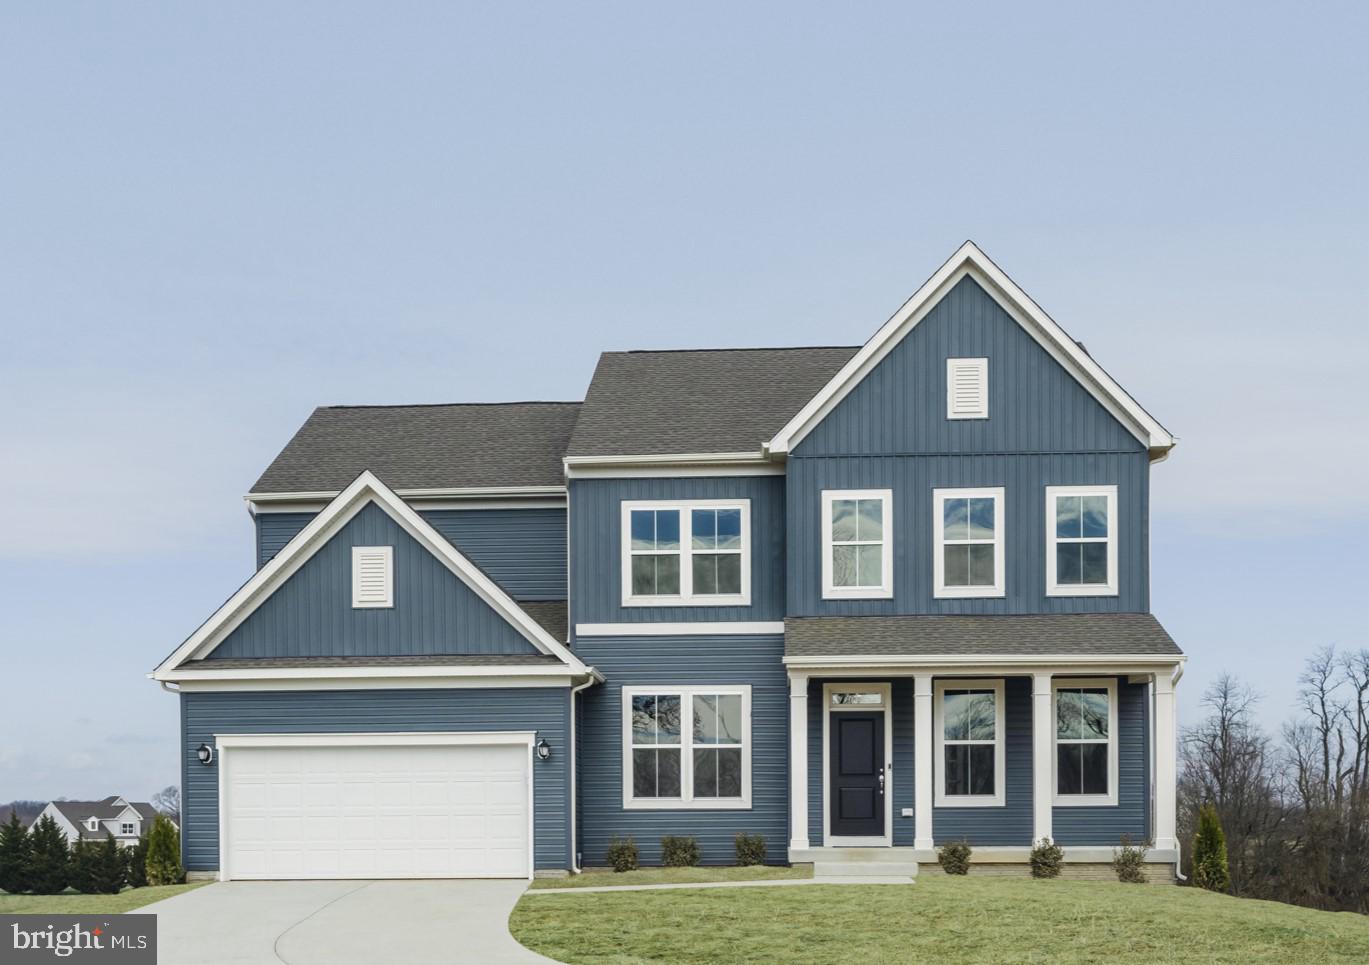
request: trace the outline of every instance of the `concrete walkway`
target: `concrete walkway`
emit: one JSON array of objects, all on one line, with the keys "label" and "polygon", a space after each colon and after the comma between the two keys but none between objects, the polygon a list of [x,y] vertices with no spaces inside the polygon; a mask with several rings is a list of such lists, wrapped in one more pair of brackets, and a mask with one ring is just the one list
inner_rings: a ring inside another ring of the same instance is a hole
[{"label": "concrete walkway", "polygon": [[528,965],[553,961],[521,947],[508,932],[507,918],[528,884],[520,880],[416,880],[412,881],[316,881],[216,883],[137,910],[158,915],[159,961],[164,965],[375,965],[382,963],[464,963]]}]

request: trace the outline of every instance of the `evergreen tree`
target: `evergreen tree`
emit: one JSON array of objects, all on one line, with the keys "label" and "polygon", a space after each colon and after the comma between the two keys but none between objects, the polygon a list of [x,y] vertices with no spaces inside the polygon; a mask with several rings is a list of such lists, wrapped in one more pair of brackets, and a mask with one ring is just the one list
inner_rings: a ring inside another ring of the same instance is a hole
[{"label": "evergreen tree", "polygon": [[116,894],[124,886],[126,868],[122,850],[111,834],[107,833],[105,841],[98,844],[92,844],[91,878],[94,892],[102,894]]},{"label": "evergreen tree", "polygon": [[29,890],[29,836],[16,811],[11,809],[9,821],[0,827],[0,890],[10,894],[19,894]]},{"label": "evergreen tree", "polygon": [[149,885],[164,885],[180,883],[184,877],[180,856],[180,842],[179,833],[175,826],[164,815],[157,815],[148,837],[146,868],[146,878]]},{"label": "evergreen tree", "polygon": [[135,845],[123,849],[122,853],[125,863],[125,880],[128,888],[139,888],[147,885],[147,875],[146,864],[148,848],[148,837],[145,832]]},{"label": "evergreen tree", "polygon": [[91,894],[96,892],[94,877],[94,850],[97,846],[92,842],[78,837],[78,840],[70,845],[67,866],[67,886],[83,894]]},{"label": "evergreen tree", "polygon": [[1224,833],[1214,805],[1205,804],[1200,808],[1198,829],[1194,837],[1193,852],[1193,879],[1195,884],[1206,889],[1221,892],[1228,892],[1230,885],[1227,850]]},{"label": "evergreen tree", "polygon": [[30,854],[30,890],[36,894],[57,894],[66,889],[68,882],[68,846],[66,837],[51,816],[43,816],[29,832]]}]

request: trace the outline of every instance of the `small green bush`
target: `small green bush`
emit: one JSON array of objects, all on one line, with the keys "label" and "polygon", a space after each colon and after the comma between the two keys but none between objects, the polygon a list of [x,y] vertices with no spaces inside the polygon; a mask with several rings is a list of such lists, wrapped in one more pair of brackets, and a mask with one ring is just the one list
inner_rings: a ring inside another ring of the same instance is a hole
[{"label": "small green bush", "polygon": [[30,844],[28,832],[12,808],[8,823],[0,826],[0,890],[12,894],[20,894],[29,890],[30,860]]},{"label": "small green bush", "polygon": [[948,843],[937,850],[938,861],[945,873],[949,875],[964,875],[968,874],[972,849],[967,841]]},{"label": "small green bush", "polygon": [[759,865],[764,864],[767,852],[764,835],[739,832],[735,837],[736,863],[739,866]]},{"label": "small green bush", "polygon": [[29,832],[29,888],[33,893],[42,895],[59,894],[68,887],[69,864],[68,843],[65,835],[51,816],[43,816]]},{"label": "small green bush", "polygon": [[698,865],[700,858],[700,849],[696,838],[687,836],[673,836],[669,835],[661,838],[662,858],[662,864],[667,867],[690,867]]},{"label": "small green bush", "polygon": [[1054,878],[1059,876],[1063,862],[1064,850],[1047,837],[1040,840],[1031,850],[1029,859],[1032,876],[1036,878]]},{"label": "small green bush", "polygon": [[181,883],[184,879],[184,871],[181,863],[179,833],[174,824],[163,815],[158,814],[148,835],[148,845],[146,863],[147,884],[157,886]]},{"label": "small green bush", "polygon": [[615,836],[610,842],[607,851],[607,860],[614,872],[625,872],[635,870],[639,867],[639,860],[638,847],[632,838],[621,839]]},{"label": "small green bush", "polygon": [[1198,829],[1194,837],[1193,852],[1193,883],[1205,889],[1224,893],[1230,889],[1227,848],[1220,820],[1214,806],[1206,804],[1200,808]]},{"label": "small green bush", "polygon": [[1145,869],[1145,859],[1148,849],[1145,845],[1133,846],[1129,835],[1122,835],[1120,845],[1115,851],[1113,866],[1120,882],[1144,884],[1147,880]]}]

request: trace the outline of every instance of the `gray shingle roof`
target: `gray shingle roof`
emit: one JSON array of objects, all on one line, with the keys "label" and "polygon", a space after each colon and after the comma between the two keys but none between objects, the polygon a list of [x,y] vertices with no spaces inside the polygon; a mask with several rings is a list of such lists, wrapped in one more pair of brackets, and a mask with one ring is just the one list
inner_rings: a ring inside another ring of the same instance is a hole
[{"label": "gray shingle roof", "polygon": [[[126,810],[124,805],[115,806],[113,802],[120,799],[116,796],[111,796],[101,801],[93,802],[67,801],[52,801],[52,805],[73,825],[79,830],[81,838],[91,840],[104,840],[106,833],[103,825],[99,831],[93,832],[83,823],[93,817],[102,821],[113,820]],[[139,814],[144,823],[150,823],[155,817],[157,813],[150,803],[142,802],[128,802],[127,806],[134,808]]]},{"label": "gray shingle roof", "polygon": [[395,490],[483,487],[563,486],[562,460],[581,404],[577,402],[522,402],[518,403],[387,406],[334,406],[317,408],[252,487],[252,493],[339,492],[365,470],[373,471]]},{"label": "gray shingle roof", "polygon": [[266,669],[277,668],[334,668],[391,666],[402,667],[447,666],[515,666],[542,663],[561,664],[561,659],[553,655],[537,653],[520,653],[516,654],[455,654],[344,656],[237,658],[205,658],[186,662],[181,669],[194,670]]},{"label": "gray shingle roof", "polygon": [[566,455],[573,456],[642,455],[756,451],[792,418],[858,350],[857,346],[789,348],[611,352],[601,354]]},{"label": "gray shingle roof", "polygon": [[785,656],[851,656],[1010,655],[1025,656],[1055,654],[1087,656],[1133,655],[1179,656],[1183,653],[1153,615],[1131,613],[1098,613],[1094,614],[975,616],[878,616],[786,618],[785,623]]}]

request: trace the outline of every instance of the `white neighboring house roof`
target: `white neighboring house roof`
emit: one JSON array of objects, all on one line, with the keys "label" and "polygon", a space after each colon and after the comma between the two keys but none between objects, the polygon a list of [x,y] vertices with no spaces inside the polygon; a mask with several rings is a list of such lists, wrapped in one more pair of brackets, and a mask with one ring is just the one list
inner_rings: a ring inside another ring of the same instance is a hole
[{"label": "white neighboring house roof", "polygon": [[765,446],[772,455],[787,454],[851,392],[955,285],[968,276],[980,284],[996,302],[1149,449],[1152,460],[1162,459],[1177,441],[972,241],[966,241],[903,305],[836,374]]},{"label": "white neighboring house roof", "polygon": [[[186,661],[198,659],[211,652],[363,508],[374,502],[542,653],[558,658],[570,674],[595,676],[594,671],[556,639],[385,484],[371,472],[365,471],[323,508],[273,559],[263,566],[201,626],[148,676],[160,681],[202,680],[215,671],[204,668],[181,670]],[[445,669],[454,676],[467,672],[455,665]]]},{"label": "white neighboring house roof", "polygon": [[[129,802],[121,797],[111,797],[98,801],[50,801],[34,820],[35,825],[43,816],[51,816],[70,838],[103,840],[108,825],[117,825],[125,821],[140,822],[149,826],[158,813],[149,803]],[[88,822],[93,819],[99,822],[100,827],[94,831],[89,830]],[[111,832],[116,838],[127,837],[118,833],[117,829]]]}]

